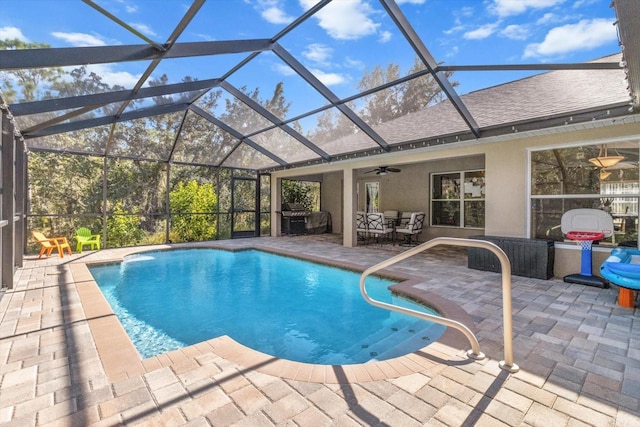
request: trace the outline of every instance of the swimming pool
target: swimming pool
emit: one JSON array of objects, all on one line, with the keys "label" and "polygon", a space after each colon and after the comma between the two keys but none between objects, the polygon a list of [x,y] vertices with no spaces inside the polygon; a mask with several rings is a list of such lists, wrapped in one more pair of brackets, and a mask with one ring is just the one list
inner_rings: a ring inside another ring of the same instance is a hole
[{"label": "swimming pool", "polygon": [[[223,335],[228,335],[245,346],[280,358],[316,364],[348,364],[387,359],[415,351],[436,340],[445,330],[444,326],[374,307],[366,303],[359,292],[359,273],[349,271],[256,250],[230,251],[211,249],[184,249],[179,250],[147,252],[126,257],[122,263],[89,267],[91,273],[142,357],[146,358]],[[367,291],[376,299],[433,314],[434,310],[392,295],[388,288],[394,282],[375,277],[367,278]]]}]

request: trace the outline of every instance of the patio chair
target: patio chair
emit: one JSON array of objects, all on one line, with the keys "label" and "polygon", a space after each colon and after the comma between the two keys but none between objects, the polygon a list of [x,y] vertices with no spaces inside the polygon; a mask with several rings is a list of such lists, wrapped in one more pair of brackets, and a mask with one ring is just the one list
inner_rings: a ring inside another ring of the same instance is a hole
[{"label": "patio chair", "polygon": [[91,250],[95,249],[100,250],[101,246],[100,241],[100,234],[92,234],[91,230],[85,227],[80,227],[82,228],[77,229],[75,238],[77,242],[76,249],[77,252],[82,253],[83,246],[89,245]]},{"label": "patio chair", "polygon": [[367,230],[368,234],[376,237],[376,241],[380,244],[380,237],[383,237],[389,234],[393,233],[393,226],[389,226],[389,224],[385,218],[384,213],[367,213]]},{"label": "patio chair", "polygon": [[397,226],[403,228],[405,228],[409,222],[411,218],[411,216],[413,212],[402,212],[397,221]]},{"label": "patio chair", "polygon": [[[396,228],[395,232],[399,233],[404,235],[404,240],[401,244],[406,246],[417,245],[417,239],[417,235],[421,233],[423,227],[425,216],[425,212],[413,212],[411,215],[408,223],[400,228]],[[413,236],[416,236],[415,242],[412,240]]]},{"label": "patio chair", "polygon": [[33,237],[42,245],[38,258],[39,260],[45,252],[48,258],[54,249],[57,249],[60,257],[63,258],[65,248],[70,256],[72,254],[70,246],[66,237],[55,237],[51,238],[45,237],[42,233],[37,231],[32,232]]},{"label": "patio chair", "polygon": [[365,242],[368,236],[367,231],[368,231],[367,226],[367,222],[365,217],[365,213],[362,211],[358,211],[356,214],[356,229],[358,240]]}]

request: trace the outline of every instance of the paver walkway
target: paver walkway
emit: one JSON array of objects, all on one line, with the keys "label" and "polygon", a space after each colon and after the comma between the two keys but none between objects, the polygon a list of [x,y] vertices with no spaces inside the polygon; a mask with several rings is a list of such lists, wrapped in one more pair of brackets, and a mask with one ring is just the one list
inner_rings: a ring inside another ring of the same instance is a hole
[{"label": "paver walkway", "polygon": [[[31,256],[16,274],[16,289],[7,291],[0,301],[0,425],[12,426],[214,425],[259,426],[285,425],[314,426],[332,425],[445,426],[640,426],[640,310],[619,307],[616,303],[617,291],[567,284],[559,280],[539,280],[513,276],[514,352],[520,371],[512,375],[497,366],[503,358],[502,300],[500,274],[467,269],[465,252],[457,249],[434,249],[390,268],[397,273],[415,277],[414,286],[440,295],[460,305],[474,321],[481,349],[488,357],[480,362],[466,359],[464,349],[436,343],[394,364],[395,373],[379,380],[373,370],[334,366],[332,372],[339,381],[309,382],[267,373],[250,358],[221,357],[214,344],[204,343],[142,363],[143,372],[116,377],[105,370],[104,353],[94,338],[102,329],[113,332],[112,314],[86,315],[95,309],[81,305],[85,278],[78,275],[76,266],[87,261],[117,259],[132,249],[116,249],[38,260]],[[366,268],[394,254],[378,245],[345,249],[324,235],[281,238],[242,239],[215,243],[227,247],[242,247],[257,244],[322,259],[339,260]]]}]

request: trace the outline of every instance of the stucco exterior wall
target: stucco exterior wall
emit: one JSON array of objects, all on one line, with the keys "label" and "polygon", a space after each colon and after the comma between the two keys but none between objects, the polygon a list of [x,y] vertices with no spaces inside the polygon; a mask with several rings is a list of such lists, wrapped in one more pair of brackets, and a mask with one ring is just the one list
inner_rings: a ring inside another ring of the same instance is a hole
[{"label": "stucco exterior wall", "polygon": [[[570,127],[571,131],[530,136],[515,133],[512,138],[502,137],[491,142],[457,143],[393,153],[278,172],[272,174],[277,177],[304,175],[316,173],[324,175],[322,188],[323,208],[332,212],[333,232],[342,233],[345,226],[340,199],[345,197],[342,186],[343,168],[356,169],[356,182],[361,193],[367,181],[380,181],[380,194],[381,210],[417,211],[421,210],[429,215],[430,191],[430,173],[438,172],[482,169],[486,171],[485,230],[429,226],[429,217],[420,240],[427,240],[440,236],[463,237],[480,234],[516,237],[528,237],[529,206],[528,193],[529,165],[529,150],[584,144],[593,144],[623,140],[640,140],[640,123],[625,124],[623,118],[618,121],[610,121],[591,128],[586,125]],[[580,266],[579,252],[570,246],[560,245],[556,250],[555,272],[557,276],[579,272]],[[390,173],[385,176],[362,173],[381,165],[396,166],[402,169],[402,173]],[[593,273],[598,271],[599,266],[609,253],[609,248],[594,249]],[[358,209],[363,209],[364,203],[361,197],[358,201]]]},{"label": "stucco exterior wall", "polygon": [[342,234],[343,230],[343,172],[332,172],[324,174],[321,184],[321,210],[330,212],[332,223],[332,232],[335,233]]}]

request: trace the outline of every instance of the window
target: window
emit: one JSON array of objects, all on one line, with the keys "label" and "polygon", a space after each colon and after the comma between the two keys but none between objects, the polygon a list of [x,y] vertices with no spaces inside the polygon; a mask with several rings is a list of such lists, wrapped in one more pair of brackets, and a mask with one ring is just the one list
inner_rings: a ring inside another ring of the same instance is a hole
[{"label": "window", "polygon": [[365,185],[366,195],[366,199],[365,212],[379,212],[379,182],[366,182]]},{"label": "window", "polygon": [[439,174],[432,174],[431,221],[431,226],[443,226],[473,228],[483,228],[485,223],[484,219],[485,215],[485,170],[469,171],[451,172]]},{"label": "window", "polygon": [[629,141],[607,144],[589,145],[534,151],[531,154],[531,235],[535,238],[550,238],[563,241],[564,237],[559,226],[563,214],[569,210],[579,208],[592,208],[605,210],[612,215],[614,224],[614,233],[612,237],[601,242],[615,245],[636,246],[638,239],[638,210],[640,194],[640,176],[638,164],[640,157],[640,144],[636,141]]}]

